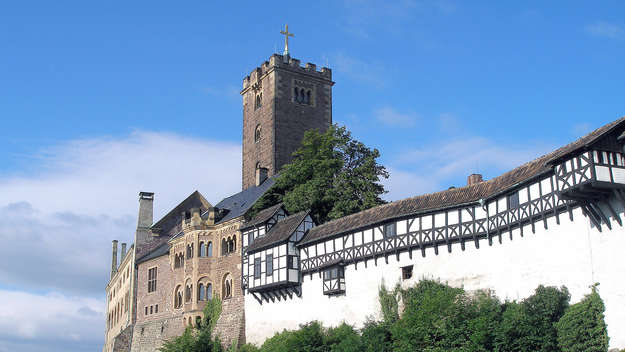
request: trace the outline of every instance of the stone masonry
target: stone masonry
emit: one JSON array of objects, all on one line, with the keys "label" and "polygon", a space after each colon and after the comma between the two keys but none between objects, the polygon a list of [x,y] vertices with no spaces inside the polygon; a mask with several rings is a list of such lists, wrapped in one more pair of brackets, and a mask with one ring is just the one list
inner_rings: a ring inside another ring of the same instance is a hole
[{"label": "stone masonry", "polygon": [[[243,139],[242,180],[243,190],[255,185],[255,170],[257,166],[268,169],[268,176],[271,177],[279,171],[283,165],[291,161],[293,152],[299,147],[304,134],[307,130],[314,129],[324,132],[332,124],[332,73],[330,69],[323,67],[320,72],[316,70],[316,65],[309,63],[304,67],[300,67],[300,61],[289,56],[275,54],[244,79],[241,94],[243,98]],[[296,87],[310,91],[311,95],[306,103],[298,102],[294,92]],[[256,130],[260,127],[260,139],[257,140]],[[261,104],[256,103],[259,96]]]}]

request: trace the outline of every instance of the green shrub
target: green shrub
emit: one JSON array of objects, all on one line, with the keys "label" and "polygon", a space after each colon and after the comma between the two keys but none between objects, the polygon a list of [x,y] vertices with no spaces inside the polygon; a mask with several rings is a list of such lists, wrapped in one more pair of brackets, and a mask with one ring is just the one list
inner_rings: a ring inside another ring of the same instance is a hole
[{"label": "green shrub", "polygon": [[560,351],[557,341],[557,332],[554,324],[559,321],[568,306],[570,296],[567,288],[563,286],[559,289],[555,287],[547,287],[540,285],[532,296],[528,297],[520,303],[510,302],[504,304],[504,310],[500,326],[496,333],[495,350],[503,352],[515,352],[519,351],[526,352],[541,351],[545,352]]},{"label": "green shrub", "polygon": [[361,331],[363,351],[370,352],[389,352],[393,351],[392,346],[392,335],[390,329],[390,324],[383,322],[377,322],[373,320],[367,320],[365,323]]},{"label": "green shrub", "polygon": [[559,345],[563,351],[572,352],[604,352],[608,350],[608,345],[609,339],[607,333],[607,328],[604,319],[605,306],[596,289],[596,285],[592,287],[592,292],[584,297],[580,302],[569,307],[556,325]]},{"label": "green shrub", "polygon": [[361,352],[363,349],[361,336],[358,333],[353,327],[345,323],[343,323],[337,327],[326,329],[324,336],[324,351],[339,352]]},{"label": "green shrub", "polygon": [[315,321],[300,326],[300,329],[293,331],[283,330],[283,332],[275,334],[274,336],[266,340],[261,347],[261,351],[266,352],[324,352],[324,342],[323,329],[320,323]]}]

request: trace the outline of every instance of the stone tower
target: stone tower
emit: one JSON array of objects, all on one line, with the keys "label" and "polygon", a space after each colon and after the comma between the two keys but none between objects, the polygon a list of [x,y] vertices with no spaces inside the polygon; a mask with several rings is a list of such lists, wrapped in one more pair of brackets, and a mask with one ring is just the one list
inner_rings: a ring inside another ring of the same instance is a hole
[{"label": "stone tower", "polygon": [[243,98],[243,129],[242,186],[243,190],[256,185],[279,171],[283,165],[290,162],[294,151],[299,147],[305,131],[315,129],[324,132],[332,123],[332,71],[325,67],[317,72],[316,65],[309,63],[302,67],[299,60],[293,58],[287,53],[283,55],[275,54],[244,78],[241,94]]}]

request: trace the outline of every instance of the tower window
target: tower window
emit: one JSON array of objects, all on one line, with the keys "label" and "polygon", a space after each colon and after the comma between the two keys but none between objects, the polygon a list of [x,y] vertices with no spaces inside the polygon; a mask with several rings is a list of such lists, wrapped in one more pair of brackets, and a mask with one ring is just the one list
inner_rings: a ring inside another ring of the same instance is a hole
[{"label": "tower window", "polygon": [[[305,87],[301,87],[296,85],[293,90],[293,102],[304,105],[313,105],[313,90],[310,88]],[[305,82],[299,82],[301,83],[305,85],[306,85]]]},{"label": "tower window", "polygon": [[257,94],[256,93],[255,100],[255,104],[254,106],[255,110],[261,107],[262,105],[262,92]]},{"label": "tower window", "polygon": [[261,126],[257,124],[254,135],[254,140],[255,142],[259,142],[261,138]]}]

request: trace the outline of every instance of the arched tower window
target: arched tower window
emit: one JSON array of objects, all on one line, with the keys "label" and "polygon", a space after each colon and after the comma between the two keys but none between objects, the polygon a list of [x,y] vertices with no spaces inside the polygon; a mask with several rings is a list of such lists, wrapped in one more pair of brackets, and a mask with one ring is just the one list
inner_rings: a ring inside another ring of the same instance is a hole
[{"label": "arched tower window", "polygon": [[212,253],[213,249],[212,242],[208,242],[207,251],[207,255],[208,257],[212,257]]},{"label": "arched tower window", "polygon": [[255,129],[254,138],[255,142],[259,142],[261,138],[261,135],[262,129],[260,125],[261,124],[257,125]]},{"label": "arched tower window", "polygon": [[227,254],[227,243],[225,238],[222,238],[221,245],[221,252],[222,256]]}]

